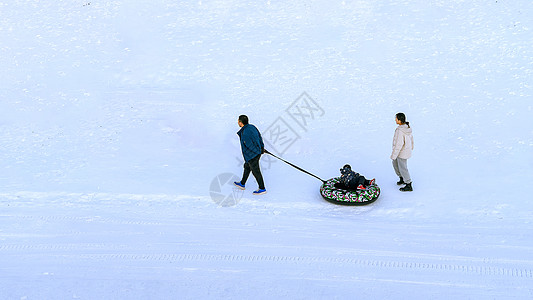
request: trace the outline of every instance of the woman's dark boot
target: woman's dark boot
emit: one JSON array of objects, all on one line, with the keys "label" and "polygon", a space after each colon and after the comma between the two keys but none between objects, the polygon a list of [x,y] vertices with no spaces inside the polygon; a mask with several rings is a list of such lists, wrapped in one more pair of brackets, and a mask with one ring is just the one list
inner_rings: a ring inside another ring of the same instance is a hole
[{"label": "woman's dark boot", "polygon": [[405,187],[400,188],[400,191],[404,192],[409,191],[413,191],[412,184],[413,183],[409,183],[405,185]]},{"label": "woman's dark boot", "polygon": [[400,177],[400,181],[397,182],[397,185],[401,185],[405,184],[405,183],[402,177]]}]

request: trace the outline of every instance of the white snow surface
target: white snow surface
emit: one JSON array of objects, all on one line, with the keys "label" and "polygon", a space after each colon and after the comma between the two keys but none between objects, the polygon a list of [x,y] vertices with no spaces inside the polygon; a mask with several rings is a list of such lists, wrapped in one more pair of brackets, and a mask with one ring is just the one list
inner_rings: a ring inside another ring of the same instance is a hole
[{"label": "white snow surface", "polygon": [[[529,0],[482,0],[288,1],[196,0],[110,1],[88,0],[54,1],[12,0],[0,3],[0,299],[533,299],[533,92],[533,3]],[[321,182],[267,155],[260,159],[268,193],[259,197],[251,194],[258,186],[251,175],[244,193],[232,188],[231,180],[242,175],[242,162],[236,117],[245,113],[261,132],[270,150],[324,179],[339,176],[339,168],[348,162],[359,173],[376,180],[382,191],[378,201],[365,206],[340,206],[324,201],[319,192]],[[414,192],[400,193],[389,157],[397,112],[405,112],[414,132],[415,150],[409,162]],[[304,99],[313,107],[298,106]]]}]

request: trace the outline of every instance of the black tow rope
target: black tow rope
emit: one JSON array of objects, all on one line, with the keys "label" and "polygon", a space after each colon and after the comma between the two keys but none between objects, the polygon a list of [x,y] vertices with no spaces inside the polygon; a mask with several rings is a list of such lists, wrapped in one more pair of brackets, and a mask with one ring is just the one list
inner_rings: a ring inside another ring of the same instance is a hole
[{"label": "black tow rope", "polygon": [[326,183],[326,181],[315,175],[293,164],[271,153],[265,149],[264,152],[265,153],[270,155],[282,161],[299,170],[320,180],[324,183]]}]

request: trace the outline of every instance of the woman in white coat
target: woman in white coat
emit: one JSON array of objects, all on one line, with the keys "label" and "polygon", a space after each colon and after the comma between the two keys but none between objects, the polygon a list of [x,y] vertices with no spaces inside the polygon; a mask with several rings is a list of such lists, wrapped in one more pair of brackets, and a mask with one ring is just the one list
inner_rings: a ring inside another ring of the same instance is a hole
[{"label": "woman in white coat", "polygon": [[412,134],[412,130],[410,127],[409,122],[406,122],[406,116],[402,113],[398,113],[396,116],[396,122],[398,126],[395,131],[393,141],[392,152],[391,157],[393,166],[396,173],[400,178],[400,181],[396,184],[401,185],[405,184],[405,186],[399,189],[401,191],[412,191],[412,181],[407,166],[407,160],[411,157],[414,146],[414,140]]}]

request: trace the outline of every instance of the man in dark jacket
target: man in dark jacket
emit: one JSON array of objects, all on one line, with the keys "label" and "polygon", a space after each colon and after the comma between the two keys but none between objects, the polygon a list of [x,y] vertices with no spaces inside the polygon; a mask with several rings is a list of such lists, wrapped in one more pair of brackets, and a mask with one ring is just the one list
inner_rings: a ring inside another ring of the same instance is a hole
[{"label": "man in dark jacket", "polygon": [[242,180],[239,182],[234,182],[235,185],[241,189],[245,190],[245,184],[251,171],[256,179],[260,188],[252,193],[256,195],[265,194],[266,192],[262,175],[260,170],[260,166],[259,162],[261,154],[264,153],[264,144],[260,133],[254,125],[250,124],[247,115],[240,115],[238,121],[239,127],[242,127],[237,133],[240,138],[242,153],[245,161],[244,166],[244,170]]}]

